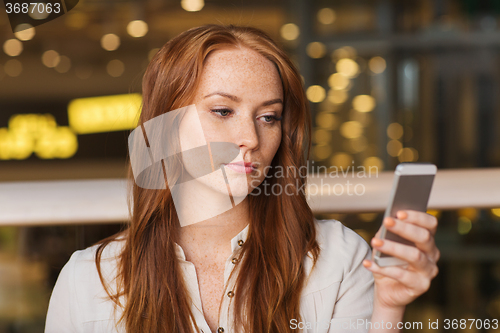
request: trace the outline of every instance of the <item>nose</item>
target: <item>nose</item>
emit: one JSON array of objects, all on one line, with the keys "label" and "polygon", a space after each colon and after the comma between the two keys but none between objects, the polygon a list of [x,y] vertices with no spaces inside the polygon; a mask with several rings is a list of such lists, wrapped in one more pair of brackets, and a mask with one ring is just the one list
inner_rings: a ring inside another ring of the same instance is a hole
[{"label": "nose", "polygon": [[234,128],[235,132],[236,142],[242,151],[244,156],[246,150],[256,150],[259,146],[259,135],[257,125],[253,118],[248,117],[243,120]]}]

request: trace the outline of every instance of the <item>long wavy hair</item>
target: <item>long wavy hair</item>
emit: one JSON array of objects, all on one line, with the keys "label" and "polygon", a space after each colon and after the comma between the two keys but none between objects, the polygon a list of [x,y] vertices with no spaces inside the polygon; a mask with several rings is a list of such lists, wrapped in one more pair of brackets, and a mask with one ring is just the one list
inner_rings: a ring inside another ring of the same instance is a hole
[{"label": "long wavy hair", "polygon": [[[301,292],[306,280],[304,258],[308,255],[316,262],[320,250],[317,242],[313,215],[304,194],[306,178],[295,172],[284,172],[281,177],[274,177],[270,171],[265,180],[248,196],[250,221],[247,239],[241,249],[235,283],[235,296],[231,301],[234,308],[234,328],[242,332],[292,332],[288,322],[293,318],[300,318],[299,307]],[[124,310],[117,323],[122,323],[128,332],[192,332],[197,327],[191,308],[191,301],[176,254],[175,245],[179,235],[180,224],[169,189],[155,190],[140,188],[135,182],[129,165],[129,197],[130,223],[126,230],[100,242],[95,259],[101,281],[110,299]],[[272,62],[280,75],[284,97],[281,142],[271,166],[275,168],[279,166],[284,170],[304,170],[310,148],[311,124],[309,109],[300,75],[290,59],[267,34],[256,28],[235,26],[205,25],[184,32],[166,43],[151,60],[144,75],[142,87],[143,104],[139,125],[166,112],[188,105],[197,88],[205,61],[210,53],[219,49],[234,47],[244,47],[254,50]],[[117,240],[121,236],[125,242],[117,260],[116,290],[112,290],[103,276],[100,265],[103,250],[109,243]],[[294,195],[266,195],[257,189],[275,184],[290,192],[292,188]]]}]

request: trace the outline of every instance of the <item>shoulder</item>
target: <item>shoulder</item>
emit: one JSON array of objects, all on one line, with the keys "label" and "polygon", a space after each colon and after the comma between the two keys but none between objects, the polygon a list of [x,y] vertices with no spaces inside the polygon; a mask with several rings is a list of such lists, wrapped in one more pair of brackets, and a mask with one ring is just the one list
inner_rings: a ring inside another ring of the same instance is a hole
[{"label": "shoulder", "polygon": [[315,220],[316,232],[316,238],[321,250],[323,256],[335,257],[338,260],[348,263],[352,261],[356,255],[362,252],[370,251],[370,247],[364,239],[354,231],[340,222],[341,221],[333,220]]},{"label": "shoulder", "polygon": [[[86,322],[97,320],[105,320],[110,318],[110,314],[114,307],[112,300],[111,302],[99,276],[96,264],[96,255],[99,245],[95,245],[82,250],[75,251],[66,265],[68,266],[68,275],[71,282],[70,287],[75,296],[75,301],[80,309],[82,316],[81,321]],[[111,293],[116,293],[116,280],[118,257],[125,242],[122,239],[117,241],[112,241],[103,248],[101,255],[100,267],[102,276]]]},{"label": "shoulder", "polygon": [[[96,255],[100,244],[97,244],[82,250],[75,251],[69,260],[67,264],[72,269],[76,279],[83,280],[80,282],[94,282],[94,278],[98,276],[96,262]],[[103,274],[103,277],[113,279],[110,275],[116,268],[119,256],[125,242],[122,238],[109,243],[101,250],[100,267]]]},{"label": "shoulder", "polygon": [[[98,248],[98,244],[83,250],[75,251],[60,272],[50,298],[45,327],[45,332],[49,333],[56,332],[77,332],[88,331],[83,327],[95,327],[109,324],[113,322],[113,317],[116,313],[114,304],[109,298],[104,288],[98,273],[95,259]],[[114,280],[116,275],[117,259],[123,245],[124,240],[110,242],[103,250],[101,257],[101,273],[110,291],[114,293],[117,289]],[[101,331],[92,328],[91,331]]]},{"label": "shoulder", "polygon": [[[320,248],[320,254],[314,267],[310,256],[306,256],[305,266],[308,276],[308,282],[304,291],[306,293],[314,292],[328,287],[333,284],[341,282],[356,270],[363,270],[362,261],[371,256],[371,249],[365,240],[354,231],[336,220],[315,220],[316,234],[316,239]],[[372,274],[365,274],[369,276]]]}]

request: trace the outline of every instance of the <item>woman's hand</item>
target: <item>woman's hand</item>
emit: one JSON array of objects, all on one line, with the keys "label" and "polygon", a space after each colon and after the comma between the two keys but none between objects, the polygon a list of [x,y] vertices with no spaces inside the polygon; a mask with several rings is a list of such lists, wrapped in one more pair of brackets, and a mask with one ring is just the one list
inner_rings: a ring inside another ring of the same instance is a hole
[{"label": "woman's hand", "polygon": [[380,240],[380,229],[370,243],[374,248],[384,253],[408,262],[407,266],[396,266],[380,267],[371,260],[364,260],[363,265],[373,273],[375,281],[375,305],[385,309],[399,309],[403,308],[429,289],[431,281],[439,272],[436,263],[441,255],[435,244],[434,237],[438,223],[435,217],[426,213],[409,210],[398,211],[396,219],[389,217],[385,218],[383,222],[385,227],[392,232],[415,243],[416,247],[406,245],[388,240]]}]

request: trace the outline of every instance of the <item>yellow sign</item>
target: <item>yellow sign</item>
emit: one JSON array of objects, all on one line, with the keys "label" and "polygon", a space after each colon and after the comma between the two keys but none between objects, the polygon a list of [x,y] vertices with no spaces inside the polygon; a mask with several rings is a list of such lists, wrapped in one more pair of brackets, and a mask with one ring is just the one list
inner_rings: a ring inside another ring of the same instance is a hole
[{"label": "yellow sign", "polygon": [[142,97],[140,94],[122,94],[124,95],[104,96],[100,97],[80,98],[71,101],[68,106],[68,114],[69,124],[72,130],[78,134],[83,134],[105,132],[134,129],[137,125],[141,109]]},{"label": "yellow sign", "polygon": [[69,127],[63,126],[57,126],[55,119],[51,114],[17,114],[10,117],[8,128],[0,128],[0,160],[19,159],[26,159],[34,153],[40,158],[44,159],[63,158],[68,158],[74,155],[78,148],[78,144],[77,137]]}]

